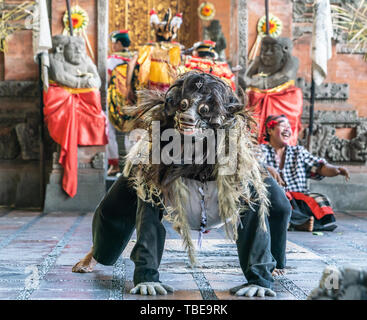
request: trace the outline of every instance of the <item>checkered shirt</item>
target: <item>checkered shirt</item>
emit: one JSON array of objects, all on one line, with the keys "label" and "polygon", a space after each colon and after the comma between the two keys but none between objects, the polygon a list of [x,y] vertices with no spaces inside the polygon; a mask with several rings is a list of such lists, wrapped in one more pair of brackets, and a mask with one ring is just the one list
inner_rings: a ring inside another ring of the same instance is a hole
[{"label": "checkered shirt", "polygon": [[328,163],[325,159],[314,156],[303,147],[298,145],[296,146],[286,146],[286,155],[283,169],[279,170],[279,164],[277,160],[275,151],[271,145],[267,144],[262,144],[261,149],[264,155],[263,160],[266,165],[274,167],[280,174],[286,184],[285,191],[294,192],[300,192],[308,194],[309,190],[307,186],[307,179],[310,178],[316,180],[320,180],[325,177],[317,174],[317,169],[323,164]]}]

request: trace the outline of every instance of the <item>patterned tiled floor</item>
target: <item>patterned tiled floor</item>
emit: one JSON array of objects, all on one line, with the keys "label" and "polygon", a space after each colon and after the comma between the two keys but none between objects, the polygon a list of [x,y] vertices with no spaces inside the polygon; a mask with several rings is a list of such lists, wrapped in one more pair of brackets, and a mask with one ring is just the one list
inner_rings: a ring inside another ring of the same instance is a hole
[{"label": "patterned tiled floor", "polygon": [[[167,238],[165,251],[160,269],[161,280],[175,287],[175,293],[166,296],[146,297],[128,294],[132,286],[133,264],[128,257],[135,242],[133,237],[123,255],[114,266],[97,265],[94,272],[89,274],[76,274],[71,272],[71,268],[91,247],[91,223],[93,214],[63,213],[43,214],[36,212],[0,209],[0,299],[36,299],[99,300],[176,299],[208,300],[223,299],[247,299],[234,297],[227,292],[229,288],[243,283],[245,279],[239,267],[235,245],[226,240],[221,231],[213,231],[206,236],[197,257],[201,266],[194,269],[190,268],[186,254],[183,250],[178,236],[167,223]],[[317,235],[305,232],[289,232],[287,247],[287,272],[285,276],[277,277],[275,281],[275,289],[277,297],[268,299],[289,300],[306,299],[310,291],[317,286],[322,272],[326,265],[367,267],[367,213],[337,213],[338,228],[334,232]],[[193,233],[194,240],[198,234]]]}]

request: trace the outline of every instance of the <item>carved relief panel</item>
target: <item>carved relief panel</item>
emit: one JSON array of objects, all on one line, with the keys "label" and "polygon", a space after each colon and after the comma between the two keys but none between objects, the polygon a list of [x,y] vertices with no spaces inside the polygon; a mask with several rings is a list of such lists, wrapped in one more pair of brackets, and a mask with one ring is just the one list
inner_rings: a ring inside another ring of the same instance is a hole
[{"label": "carved relief panel", "polygon": [[[322,111],[315,111],[314,118],[314,126],[312,144],[312,148],[313,154],[326,159],[332,162],[343,163],[365,164],[367,160],[367,119],[358,117],[356,110],[332,111]],[[337,130],[345,128],[352,129],[356,135],[351,140],[339,138],[336,134]],[[304,124],[308,122],[308,107],[305,107],[302,119]],[[299,144],[306,145],[306,139],[299,140]],[[308,136],[308,131],[306,128],[304,137]]]}]

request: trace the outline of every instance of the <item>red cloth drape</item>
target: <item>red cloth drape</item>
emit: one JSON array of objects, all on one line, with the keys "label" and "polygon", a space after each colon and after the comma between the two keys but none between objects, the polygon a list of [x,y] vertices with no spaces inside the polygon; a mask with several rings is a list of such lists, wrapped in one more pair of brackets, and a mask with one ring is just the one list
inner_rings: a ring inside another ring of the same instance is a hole
[{"label": "red cloth drape", "polygon": [[259,126],[259,130],[258,143],[265,143],[264,137],[265,129],[264,125],[266,118],[270,115],[279,115],[283,114],[286,115],[290,123],[292,130],[292,136],[288,143],[292,146],[297,144],[298,135],[301,128],[301,118],[303,106],[303,95],[301,89],[292,85],[284,89],[278,90],[271,89],[267,90],[259,90],[250,88],[247,92],[249,107],[254,107],[254,116]]},{"label": "red cloth drape", "polygon": [[330,214],[334,214],[334,213],[333,209],[329,206],[320,206],[314,198],[302,193],[298,192],[287,192],[286,194],[289,200],[295,199],[296,200],[301,200],[305,202],[309,207],[316,218],[316,219],[320,220],[321,219],[326,215]]},{"label": "red cloth drape", "polygon": [[61,147],[59,162],[64,167],[64,172],[62,185],[64,190],[70,197],[74,197],[77,191],[77,171],[78,167],[77,150],[78,145],[106,145],[108,142],[106,131],[106,117],[102,111],[100,99],[100,92],[96,89],[73,89],[60,87],[54,84],[50,84],[48,92],[44,92],[44,118],[50,134],[53,140],[58,143]]}]

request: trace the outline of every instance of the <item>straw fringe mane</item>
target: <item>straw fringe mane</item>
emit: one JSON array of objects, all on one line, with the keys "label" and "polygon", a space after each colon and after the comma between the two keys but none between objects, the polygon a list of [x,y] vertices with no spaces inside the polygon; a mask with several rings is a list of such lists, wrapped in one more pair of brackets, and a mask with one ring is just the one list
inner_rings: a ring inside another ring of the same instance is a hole
[{"label": "straw fringe mane", "polygon": [[[266,174],[265,169],[260,166],[256,153],[258,148],[250,129],[252,118],[248,111],[241,111],[234,116],[234,128],[236,134],[227,135],[217,143],[217,152],[225,152],[229,142],[237,147],[235,159],[231,159],[223,164],[217,163],[214,168],[214,175],[217,183],[219,212],[221,219],[225,224],[226,234],[230,239],[237,240],[237,229],[240,222],[240,214],[245,209],[253,210],[257,205],[261,229],[266,230],[265,218],[268,214],[269,201],[266,186],[264,179]],[[163,207],[166,211],[165,218],[173,223],[173,227],[180,234],[192,265],[196,265],[195,250],[190,234],[190,230],[185,210],[185,204],[189,196],[189,191],[180,176],[165,186],[166,192],[154,177],[161,167],[150,163],[146,164],[137,164],[136,160],[141,160],[143,153],[151,159],[152,147],[151,135],[147,134],[133,147],[127,156],[123,173],[125,177],[128,177],[136,191],[138,197],[144,201]],[[145,125],[149,132],[152,121],[165,121],[164,108],[164,97],[160,94],[149,92],[139,92],[143,102],[137,107],[143,110]],[[172,203],[171,207],[165,203]],[[168,197],[170,201],[164,201]]]}]

